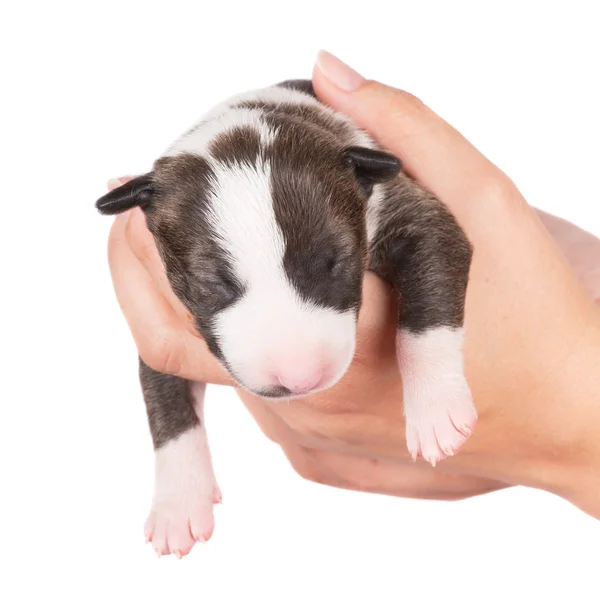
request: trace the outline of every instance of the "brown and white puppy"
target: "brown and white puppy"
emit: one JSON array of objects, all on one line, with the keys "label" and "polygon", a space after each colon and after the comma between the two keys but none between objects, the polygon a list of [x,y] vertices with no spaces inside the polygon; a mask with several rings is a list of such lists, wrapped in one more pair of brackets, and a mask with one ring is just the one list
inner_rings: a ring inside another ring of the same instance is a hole
[{"label": "brown and white puppy", "polygon": [[[216,107],[178,140],[155,163],[152,171],[107,194],[96,203],[102,214],[114,214],[139,205],[144,210],[149,228],[155,238],[172,288],[193,316],[208,346],[241,387],[273,401],[301,396],[331,387],[344,375],[353,358],[363,273],[370,268],[391,284],[401,297],[397,337],[398,366],[403,379],[407,445],[412,457],[422,456],[432,464],[455,453],[472,432],[477,416],[463,371],[462,349],[464,306],[472,249],[459,225],[443,204],[400,172],[400,160],[378,148],[374,141],[345,117],[318,102],[309,81],[298,80],[240,95]],[[156,490],[145,532],[159,554],[187,554],[195,540],[207,540],[213,529],[213,504],[221,497],[213,472],[202,415],[205,386],[153,371],[140,360],[140,376],[156,453]]]}]

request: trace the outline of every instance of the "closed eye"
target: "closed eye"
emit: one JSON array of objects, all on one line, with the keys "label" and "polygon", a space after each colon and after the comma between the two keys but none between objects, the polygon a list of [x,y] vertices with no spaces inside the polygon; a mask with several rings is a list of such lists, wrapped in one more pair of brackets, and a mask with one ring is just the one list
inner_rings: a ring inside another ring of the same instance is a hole
[{"label": "closed eye", "polygon": [[219,297],[220,300],[224,302],[229,303],[233,302],[236,298],[237,294],[237,290],[231,283],[224,280],[216,280],[212,285],[212,292]]},{"label": "closed eye", "polygon": [[337,259],[331,262],[329,269],[330,275],[334,278],[338,278],[342,276],[347,272],[348,268],[348,261],[344,258],[340,259]]},{"label": "closed eye", "polygon": [[342,277],[351,270],[354,262],[352,257],[342,250],[337,250],[322,254],[311,263],[313,268],[317,274],[321,277],[323,276],[323,268],[326,272],[331,278],[336,279]]},{"label": "closed eye", "polygon": [[212,294],[219,299],[220,303],[229,304],[237,300],[243,291],[242,287],[234,276],[226,269],[221,269],[220,267],[211,279],[209,286],[209,288]]}]

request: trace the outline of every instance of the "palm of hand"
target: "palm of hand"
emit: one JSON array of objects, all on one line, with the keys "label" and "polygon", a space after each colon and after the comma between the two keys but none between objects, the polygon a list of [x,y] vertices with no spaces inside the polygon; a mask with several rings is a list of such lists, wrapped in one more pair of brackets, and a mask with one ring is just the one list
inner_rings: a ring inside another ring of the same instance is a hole
[{"label": "palm of hand", "polygon": [[[401,386],[395,361],[394,340],[396,307],[393,296],[382,282],[374,276],[367,274],[364,291],[367,310],[361,313],[361,335],[354,363],[346,378],[336,386],[335,393],[325,392],[302,401],[273,405],[238,389],[239,394],[267,436],[281,445],[295,469],[304,477],[310,480],[340,487],[408,497],[458,499],[500,489],[514,483],[477,475],[477,470],[455,466],[454,462],[444,462],[435,470],[423,463],[414,464],[405,451],[399,454],[398,436],[404,429],[401,401],[391,408],[389,398],[399,395]],[[539,216],[582,284],[597,302],[600,298],[600,239],[559,218],[538,211]]]},{"label": "palm of hand", "polygon": [[600,239],[589,233],[560,218],[538,211],[539,216],[567,259],[571,267],[585,288],[596,302],[600,301]]}]

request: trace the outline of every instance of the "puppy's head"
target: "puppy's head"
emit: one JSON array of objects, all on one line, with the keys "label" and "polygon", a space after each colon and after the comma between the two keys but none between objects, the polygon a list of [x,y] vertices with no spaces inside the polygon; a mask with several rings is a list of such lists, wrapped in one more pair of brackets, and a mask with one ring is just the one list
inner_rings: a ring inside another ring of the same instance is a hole
[{"label": "puppy's head", "polygon": [[362,277],[366,262],[365,205],[374,185],[397,174],[400,162],[391,155],[366,148],[338,146],[336,140],[311,139],[310,132],[287,130],[265,144],[256,131],[239,127],[214,138],[205,157],[187,152],[159,159],[150,172],[109,193],[96,203],[101,213],[114,214],[138,205],[144,210],[149,229],[154,234],[171,286],[195,319],[196,326],[215,355],[241,386],[260,396],[274,398],[298,396],[330,387],[344,375],[354,355],[357,316],[361,301]]}]

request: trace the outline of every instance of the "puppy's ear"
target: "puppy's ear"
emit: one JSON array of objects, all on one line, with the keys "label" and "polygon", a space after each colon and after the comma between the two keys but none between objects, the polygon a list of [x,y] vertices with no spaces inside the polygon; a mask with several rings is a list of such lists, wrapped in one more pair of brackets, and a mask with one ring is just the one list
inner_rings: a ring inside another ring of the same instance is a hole
[{"label": "puppy's ear", "polygon": [[387,181],[393,178],[400,172],[402,165],[400,160],[392,154],[377,150],[357,146],[348,148],[343,152],[347,162],[353,166],[360,184],[368,195],[371,193],[374,184]]},{"label": "puppy's ear", "polygon": [[105,215],[114,215],[120,213],[137,206],[145,209],[151,204],[154,192],[153,171],[134,179],[113,190],[98,200],[95,205],[99,212]]}]

